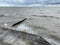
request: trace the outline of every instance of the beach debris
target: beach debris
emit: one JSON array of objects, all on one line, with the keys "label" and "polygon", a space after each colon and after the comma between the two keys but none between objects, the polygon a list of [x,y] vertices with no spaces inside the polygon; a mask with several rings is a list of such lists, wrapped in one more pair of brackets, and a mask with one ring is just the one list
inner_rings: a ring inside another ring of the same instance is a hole
[{"label": "beach debris", "polygon": [[26,20],[28,19],[26,18],[24,18],[24,19],[18,22],[13,24],[12,27],[16,26],[16,25],[20,24]]},{"label": "beach debris", "polygon": [[[4,44],[9,45],[9,44],[12,45],[16,45],[14,44],[19,45],[21,45],[20,41],[21,42],[22,40],[22,44],[24,41],[24,45],[52,45],[48,42],[41,36],[36,35],[24,32],[15,30],[14,28],[2,27],[0,27],[0,40],[1,44],[0,42],[1,45],[6,45]],[[4,33],[1,33],[2,32]],[[18,43],[20,44],[17,44]]]}]

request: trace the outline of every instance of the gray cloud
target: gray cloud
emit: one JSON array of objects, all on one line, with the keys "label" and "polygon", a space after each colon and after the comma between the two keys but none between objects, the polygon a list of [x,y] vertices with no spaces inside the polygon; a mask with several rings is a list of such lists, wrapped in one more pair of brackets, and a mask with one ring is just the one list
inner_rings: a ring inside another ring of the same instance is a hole
[{"label": "gray cloud", "polygon": [[17,5],[15,6],[20,5],[29,5],[34,4],[47,5],[55,5],[53,4],[57,5],[55,4],[60,4],[60,0],[0,0],[0,5]]}]

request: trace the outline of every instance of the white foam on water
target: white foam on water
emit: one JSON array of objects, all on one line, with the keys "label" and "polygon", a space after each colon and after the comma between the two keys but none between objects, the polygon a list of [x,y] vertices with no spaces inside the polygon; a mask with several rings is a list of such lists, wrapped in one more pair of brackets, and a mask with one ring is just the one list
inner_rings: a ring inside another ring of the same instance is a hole
[{"label": "white foam on water", "polygon": [[17,29],[24,29],[22,30],[26,29],[24,30],[29,30],[29,26],[28,28],[25,24],[22,24],[18,26]]},{"label": "white foam on water", "polygon": [[16,29],[19,31],[22,31],[27,32],[32,34],[36,34],[36,32],[29,26],[25,24],[23,24],[19,25]]},{"label": "white foam on water", "polygon": [[9,25],[6,23],[3,25],[6,27]]},{"label": "white foam on water", "polygon": [[59,43],[56,41],[52,39],[48,38],[43,37],[45,38],[43,39],[45,39],[52,45],[60,45],[60,43]]}]

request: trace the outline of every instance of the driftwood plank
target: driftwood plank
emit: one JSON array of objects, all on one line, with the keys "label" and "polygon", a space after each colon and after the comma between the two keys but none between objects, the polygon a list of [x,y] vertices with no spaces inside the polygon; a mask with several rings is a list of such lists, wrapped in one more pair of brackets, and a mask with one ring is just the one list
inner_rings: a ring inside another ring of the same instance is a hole
[{"label": "driftwood plank", "polygon": [[22,19],[22,20],[18,22],[13,24],[12,27],[16,26],[16,25],[20,24],[26,20],[28,18],[26,18]]},{"label": "driftwood plank", "polygon": [[[45,40],[45,39],[40,36],[28,33],[20,31],[18,31],[13,28],[1,27],[0,28],[0,44],[2,45],[6,45],[4,44],[8,45],[11,44],[9,45],[13,45],[17,42],[19,41],[17,40],[21,40],[20,39],[28,43],[24,44],[27,45],[52,45],[50,43]],[[8,36],[9,38],[9,39],[7,38]],[[21,45],[20,43],[19,45]],[[2,33],[1,34],[1,32],[2,32]],[[2,35],[3,35],[3,36],[2,37]],[[10,36],[11,37],[9,37],[9,36]],[[13,40],[13,41],[12,42],[12,40]],[[14,43],[13,44],[13,42],[14,42]],[[18,45],[18,44],[17,43],[17,45]]]}]

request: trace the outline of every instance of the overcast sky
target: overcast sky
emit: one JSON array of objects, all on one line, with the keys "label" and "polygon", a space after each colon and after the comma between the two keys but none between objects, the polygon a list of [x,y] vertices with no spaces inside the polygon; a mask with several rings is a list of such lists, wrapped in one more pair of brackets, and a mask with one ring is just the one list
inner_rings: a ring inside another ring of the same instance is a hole
[{"label": "overcast sky", "polygon": [[25,5],[33,5],[31,4],[36,5],[54,5],[58,4],[59,5],[60,4],[60,0],[0,0],[0,6],[2,6],[6,5],[6,6],[10,5],[14,6]]}]

